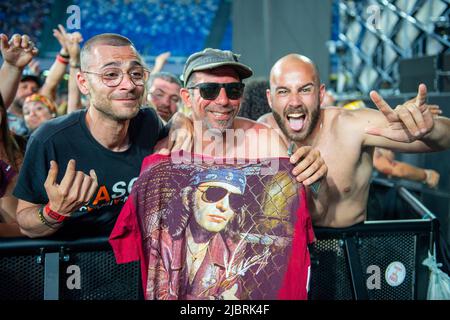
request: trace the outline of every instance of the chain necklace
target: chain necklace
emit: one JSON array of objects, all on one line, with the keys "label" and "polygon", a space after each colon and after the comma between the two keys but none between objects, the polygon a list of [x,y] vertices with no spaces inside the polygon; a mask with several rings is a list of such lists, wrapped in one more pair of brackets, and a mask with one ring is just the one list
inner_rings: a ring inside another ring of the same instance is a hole
[{"label": "chain necklace", "polygon": [[[191,285],[202,261],[206,254],[208,246],[209,246],[209,241],[201,246],[201,248],[194,253],[194,252],[191,248],[189,243],[192,238],[188,237],[186,244],[189,253],[189,257],[187,257],[187,258],[188,280]],[[190,259],[190,264],[189,262]]]},{"label": "chain necklace", "polygon": [[190,254],[192,258],[193,263],[199,258],[208,247],[209,242],[203,245],[203,247],[195,252],[194,254],[194,252],[191,248],[189,242],[189,238],[187,241],[187,247]]}]

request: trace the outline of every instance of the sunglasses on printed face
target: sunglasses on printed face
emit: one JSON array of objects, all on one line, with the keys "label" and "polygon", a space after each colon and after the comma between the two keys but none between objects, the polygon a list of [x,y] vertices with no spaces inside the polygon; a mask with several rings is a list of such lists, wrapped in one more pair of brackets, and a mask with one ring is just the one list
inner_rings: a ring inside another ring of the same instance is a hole
[{"label": "sunglasses on printed face", "polygon": [[203,201],[209,203],[214,203],[218,202],[228,195],[229,195],[229,200],[230,206],[234,209],[240,209],[244,205],[243,196],[239,194],[235,194],[231,192],[224,188],[220,187],[211,186],[204,190],[199,189],[202,193],[203,191],[202,198]]},{"label": "sunglasses on printed face", "polygon": [[190,89],[199,89],[200,95],[203,99],[209,100],[213,100],[217,98],[220,92],[221,88],[225,88],[226,93],[228,98],[232,100],[238,99],[242,97],[243,91],[245,84],[238,82],[234,82],[230,83],[203,83],[197,84],[187,88]]}]

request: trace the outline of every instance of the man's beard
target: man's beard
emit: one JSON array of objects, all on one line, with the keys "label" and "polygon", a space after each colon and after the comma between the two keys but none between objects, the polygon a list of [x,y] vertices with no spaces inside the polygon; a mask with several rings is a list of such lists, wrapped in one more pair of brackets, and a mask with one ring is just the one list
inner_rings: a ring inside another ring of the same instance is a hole
[{"label": "man's beard", "polygon": [[[216,134],[223,134],[228,129],[232,129],[234,120],[235,119],[237,114],[236,110],[231,109],[228,112],[232,113],[230,119],[226,120],[215,120],[215,124],[206,117],[205,118],[205,124],[207,129]],[[206,106],[205,111],[206,112],[214,111],[214,108],[207,107]]]},{"label": "man's beard", "polygon": [[[140,109],[140,105],[142,104],[142,96],[138,101],[136,110],[132,113],[122,114],[115,113],[112,106],[112,102],[111,100],[107,101],[106,99],[102,99],[95,101],[91,98],[91,103],[93,107],[108,118],[109,118],[115,121],[123,121],[130,120],[136,116]],[[128,98],[133,98],[133,99],[137,96],[133,95]]]},{"label": "man's beard", "polygon": [[[304,126],[309,125],[307,128],[303,127],[301,132],[290,132],[285,123],[286,117],[281,115],[273,109],[272,110],[273,116],[279,127],[285,136],[290,140],[296,142],[300,142],[306,139],[312,132],[316,126],[319,120],[320,116],[320,107],[318,104],[311,112],[305,108],[305,113],[308,119],[309,123],[305,123]],[[288,108],[285,112],[285,114],[292,113],[288,111],[294,111]]]},{"label": "man's beard", "polygon": [[221,120],[217,120],[216,123],[217,124],[213,124],[208,121],[205,122],[207,130],[211,131],[212,133],[219,134],[224,134],[227,129],[231,129],[232,128],[232,124],[233,122],[231,118],[230,121]]}]

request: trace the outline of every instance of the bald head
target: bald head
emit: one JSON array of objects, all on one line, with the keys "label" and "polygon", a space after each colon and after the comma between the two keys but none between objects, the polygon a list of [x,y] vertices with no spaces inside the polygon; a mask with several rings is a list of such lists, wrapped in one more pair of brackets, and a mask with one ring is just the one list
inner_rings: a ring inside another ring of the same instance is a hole
[{"label": "bald head", "polygon": [[270,75],[270,89],[266,93],[267,99],[271,106],[274,118],[284,135],[293,141],[302,142],[307,139],[316,127],[320,117],[320,106],[325,88],[320,82],[319,75],[317,68],[312,60],[304,56],[296,54],[289,54],[276,62],[272,68]]},{"label": "bald head", "polygon": [[298,54],[288,54],[277,61],[272,68],[270,74],[270,81],[272,86],[275,83],[277,78],[278,78],[283,74],[289,71],[296,70],[301,70],[306,72],[310,72],[313,76],[316,85],[320,85],[320,77],[318,69],[315,63],[309,58],[305,56]]},{"label": "bald head", "polygon": [[135,48],[133,43],[127,38],[121,35],[112,33],[103,33],[105,34],[100,34],[93,37],[88,40],[83,46],[80,53],[80,61],[81,69],[83,70],[87,69],[88,64],[90,60],[91,55],[94,49],[98,46],[115,46],[113,47],[129,46],[133,48],[133,50],[137,52]]}]

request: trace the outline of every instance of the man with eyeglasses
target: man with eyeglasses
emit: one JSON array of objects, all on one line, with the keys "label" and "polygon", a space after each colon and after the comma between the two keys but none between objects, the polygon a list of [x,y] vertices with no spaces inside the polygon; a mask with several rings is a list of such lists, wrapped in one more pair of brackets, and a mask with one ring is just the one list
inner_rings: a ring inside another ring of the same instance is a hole
[{"label": "man with eyeglasses", "polygon": [[177,111],[180,100],[180,91],[182,84],[180,80],[173,74],[166,72],[157,72],[150,75],[148,82],[148,86],[149,90],[148,99],[150,103],[156,110],[159,116],[167,123]]},{"label": "man with eyeglasses", "polygon": [[30,237],[39,237],[52,235],[74,237],[106,235],[110,232],[119,212],[129,193],[139,173],[141,163],[145,156],[151,154],[158,139],[167,135],[167,130],[152,108],[143,108],[145,85],[149,75],[142,59],[129,39],[117,34],[102,34],[89,39],[84,45],[80,53],[81,70],[77,75],[78,87],[82,94],[89,96],[90,106],[85,110],[81,110],[48,122],[37,130],[31,137],[28,144],[24,162],[14,194],[19,200],[17,212],[17,219],[23,233]]}]

